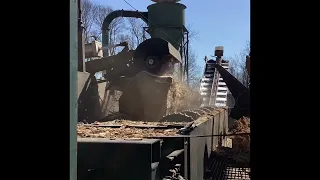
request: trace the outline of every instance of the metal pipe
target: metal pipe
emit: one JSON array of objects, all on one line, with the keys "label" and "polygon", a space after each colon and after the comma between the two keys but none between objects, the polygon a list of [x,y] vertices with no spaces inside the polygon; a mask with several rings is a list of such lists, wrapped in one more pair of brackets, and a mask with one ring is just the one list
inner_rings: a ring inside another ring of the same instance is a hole
[{"label": "metal pipe", "polygon": [[184,67],[183,76],[184,81],[186,81],[185,77],[187,77],[187,69],[188,71],[187,66],[187,53],[186,48],[187,40],[184,45],[183,53],[184,59],[184,65],[183,69]]},{"label": "metal pipe", "polygon": [[187,85],[189,85],[189,61],[188,63],[189,59],[189,32],[187,32],[187,43],[186,52],[186,56],[187,70]]},{"label": "metal pipe", "polygon": [[189,164],[188,158],[189,160],[188,155],[188,139],[186,138],[184,138],[184,178],[189,179],[188,174],[189,174],[188,170]]},{"label": "metal pipe", "polygon": [[222,57],[221,56],[217,56],[216,61],[217,64],[221,64],[222,60]]},{"label": "metal pipe", "polygon": [[78,60],[77,43],[78,45],[77,32],[78,34],[77,27],[77,10],[78,6],[77,3],[80,3],[80,0],[76,1],[72,0],[70,0],[70,32],[69,30],[70,36],[70,46],[69,44],[70,52],[70,81],[69,79],[70,84],[69,97],[70,95],[69,108],[70,112],[69,119],[70,136],[69,137],[69,162],[69,175],[70,173],[69,178],[71,180],[77,180],[77,119],[78,121],[77,114],[77,76]]},{"label": "metal pipe", "polygon": [[[182,83],[183,81],[183,64],[182,66],[183,62],[182,64],[183,60],[179,65],[179,79]],[[182,41],[182,42],[180,46],[180,55],[183,56],[184,42],[184,35]],[[182,59],[185,59],[185,57],[182,57]]]},{"label": "metal pipe", "polygon": [[[139,18],[148,23],[148,12],[131,11],[123,10],[117,10],[110,13],[106,16],[102,25],[102,47],[104,47],[109,45],[109,26],[113,20],[119,17],[130,17]],[[109,55],[108,50],[109,49],[104,49],[103,52],[103,56],[107,56]]]}]

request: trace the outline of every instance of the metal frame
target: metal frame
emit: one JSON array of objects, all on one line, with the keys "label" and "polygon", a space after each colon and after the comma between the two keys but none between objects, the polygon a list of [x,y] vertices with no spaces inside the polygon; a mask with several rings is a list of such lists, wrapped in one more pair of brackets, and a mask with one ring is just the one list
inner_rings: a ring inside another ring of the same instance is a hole
[{"label": "metal frame", "polygon": [[78,41],[77,37],[78,31],[78,5],[80,2],[80,0],[76,1],[70,0],[70,42],[69,46],[70,50],[70,80],[69,78],[70,84],[70,88],[69,93],[70,99],[69,104],[70,114],[69,118],[70,122],[69,127],[70,125],[70,137],[69,141],[70,149],[69,155],[70,159],[69,169],[70,173],[70,180],[77,180],[77,81],[78,59]]}]

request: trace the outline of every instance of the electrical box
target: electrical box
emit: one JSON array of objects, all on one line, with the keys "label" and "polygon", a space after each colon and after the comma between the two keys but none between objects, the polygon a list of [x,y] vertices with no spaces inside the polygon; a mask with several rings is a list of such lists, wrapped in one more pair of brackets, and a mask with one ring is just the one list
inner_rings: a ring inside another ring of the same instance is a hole
[{"label": "electrical box", "polygon": [[101,42],[95,41],[90,42],[92,43],[85,44],[85,58],[102,57],[103,57],[102,44]]}]

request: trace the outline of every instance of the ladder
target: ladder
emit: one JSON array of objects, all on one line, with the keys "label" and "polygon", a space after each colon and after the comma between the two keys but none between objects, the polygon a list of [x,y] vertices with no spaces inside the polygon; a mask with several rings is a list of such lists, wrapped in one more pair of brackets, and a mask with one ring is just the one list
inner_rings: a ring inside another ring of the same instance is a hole
[{"label": "ladder", "polygon": [[[208,60],[210,61],[207,61],[205,66],[203,78],[201,79],[200,88],[200,94],[202,98],[202,102],[201,107],[210,106],[215,106],[219,107],[226,106],[227,104],[227,97],[228,89],[225,82],[224,83],[223,78],[220,78],[220,74],[215,69],[212,65],[216,63],[216,61],[212,60]],[[222,61],[224,62],[220,64],[226,69],[230,68],[228,62]]]},{"label": "ladder", "polygon": [[213,84],[214,79],[214,75],[215,69],[213,66],[214,63],[215,65],[215,61],[213,60],[208,60],[210,61],[206,61],[203,78],[201,79],[200,88],[200,94],[202,98],[202,102],[201,107],[209,106],[211,92]]},{"label": "ladder", "polygon": [[[227,106],[227,101],[228,89],[226,84],[220,76],[220,75],[217,70],[216,73],[216,82],[213,87],[212,89],[211,98],[211,103],[209,103],[209,107],[210,106],[222,107]],[[224,62],[220,64],[222,65],[221,66],[227,70],[229,69],[229,65],[228,62]]]}]

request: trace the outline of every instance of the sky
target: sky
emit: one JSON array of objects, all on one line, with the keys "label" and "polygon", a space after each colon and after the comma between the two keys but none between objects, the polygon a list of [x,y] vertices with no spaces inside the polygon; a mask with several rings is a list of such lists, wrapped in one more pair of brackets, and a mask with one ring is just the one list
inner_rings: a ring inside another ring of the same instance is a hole
[{"label": "sky", "polygon": [[[214,54],[214,50],[215,46],[224,46],[224,57],[231,57],[240,52],[244,48],[247,41],[250,41],[250,0],[182,0],[179,2],[187,6],[186,13],[186,25],[191,25],[193,29],[198,30],[198,37],[190,43],[195,54],[196,52],[198,65],[203,67],[204,63],[203,59],[206,55],[209,57]],[[102,5],[109,5],[115,10],[123,9],[126,10],[135,10],[123,0],[94,0]],[[136,9],[140,11],[147,11],[147,6],[153,3],[151,0],[125,0]]]}]

